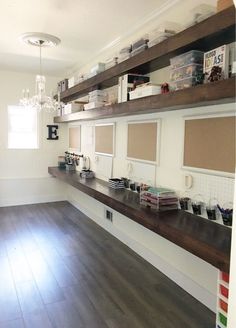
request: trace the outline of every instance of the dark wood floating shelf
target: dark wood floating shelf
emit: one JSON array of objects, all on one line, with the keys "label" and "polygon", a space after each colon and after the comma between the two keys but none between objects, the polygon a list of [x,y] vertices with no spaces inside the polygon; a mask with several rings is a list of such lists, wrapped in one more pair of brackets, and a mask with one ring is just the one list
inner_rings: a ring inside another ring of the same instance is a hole
[{"label": "dark wood floating shelf", "polygon": [[231,236],[231,230],[227,227],[220,225],[203,218],[181,210],[174,210],[163,212],[157,212],[148,208],[142,207],[139,203],[139,198],[138,194],[128,190],[114,190],[108,187],[108,183],[98,179],[81,179],[77,172],[68,172],[57,167],[49,167],[48,172],[53,176],[58,178],[63,181],[113,209],[161,236],[165,238],[186,250],[214,266],[222,271],[229,272],[230,260]]},{"label": "dark wood floating shelf", "polygon": [[126,73],[131,72],[146,74],[169,65],[170,58],[185,52],[192,50],[198,50],[207,51],[223,44],[227,44],[235,41],[235,9],[234,6],[218,13],[195,25],[190,27],[160,43],[130,58],[103,72],[76,85],[61,93],[61,100],[64,102],[68,102],[78,98],[97,88],[103,89],[118,84],[118,77]]},{"label": "dark wood floating shelf", "polygon": [[234,77],[229,79],[201,85],[160,95],[145,97],[122,103],[102,107],[86,111],[77,112],[62,116],[54,117],[54,123],[66,123],[74,121],[94,120],[99,119],[123,116],[151,113],[155,113],[174,110],[218,104],[230,102],[233,102],[235,97],[235,81]]}]

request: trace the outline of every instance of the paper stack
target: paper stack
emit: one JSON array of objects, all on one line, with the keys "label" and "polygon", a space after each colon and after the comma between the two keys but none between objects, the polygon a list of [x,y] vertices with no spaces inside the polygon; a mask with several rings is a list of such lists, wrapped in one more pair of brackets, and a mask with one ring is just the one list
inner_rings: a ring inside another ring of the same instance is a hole
[{"label": "paper stack", "polygon": [[104,106],[107,102],[107,93],[105,91],[101,90],[96,90],[89,92],[89,103],[84,105],[84,109],[87,110],[95,108]]},{"label": "paper stack", "polygon": [[156,188],[152,187],[148,187],[148,189],[146,190],[141,190],[140,195],[140,204],[143,205],[153,208],[160,211],[167,210],[178,209],[178,198],[175,192],[175,191],[165,188],[160,187]]}]

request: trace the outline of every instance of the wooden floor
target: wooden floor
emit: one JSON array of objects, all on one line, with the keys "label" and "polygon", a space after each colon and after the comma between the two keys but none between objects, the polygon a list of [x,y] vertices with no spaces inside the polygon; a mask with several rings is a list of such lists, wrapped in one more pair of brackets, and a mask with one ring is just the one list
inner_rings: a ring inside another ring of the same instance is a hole
[{"label": "wooden floor", "polygon": [[215,315],[144,260],[81,213],[67,202],[59,202],[43,204],[0,208],[0,328],[140,328],[215,328]]}]

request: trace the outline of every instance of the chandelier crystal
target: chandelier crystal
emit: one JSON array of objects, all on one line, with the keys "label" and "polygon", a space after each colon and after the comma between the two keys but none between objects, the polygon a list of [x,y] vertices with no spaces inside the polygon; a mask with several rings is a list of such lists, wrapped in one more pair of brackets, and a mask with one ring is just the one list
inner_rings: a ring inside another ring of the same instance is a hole
[{"label": "chandelier crystal", "polygon": [[42,47],[48,47],[57,45],[60,41],[59,39],[53,36],[47,34],[37,33],[26,33],[21,36],[21,40],[27,44],[39,47],[40,55],[39,57],[40,61],[40,65],[39,75],[36,75],[35,88],[35,96],[30,97],[29,89],[23,89],[23,95],[20,100],[20,104],[26,107],[34,108],[38,111],[53,112],[61,109],[64,105],[60,100],[60,93],[58,92],[57,100],[52,96],[54,95],[48,96],[46,93],[46,79],[44,75],[42,75]]}]

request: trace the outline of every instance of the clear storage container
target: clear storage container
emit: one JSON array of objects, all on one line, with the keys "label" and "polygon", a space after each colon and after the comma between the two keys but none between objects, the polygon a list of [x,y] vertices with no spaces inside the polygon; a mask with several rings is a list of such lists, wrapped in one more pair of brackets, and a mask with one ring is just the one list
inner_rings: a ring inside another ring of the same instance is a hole
[{"label": "clear storage container", "polygon": [[171,70],[170,76],[170,80],[174,82],[177,81],[188,78],[192,77],[196,77],[203,73],[203,65],[201,64],[192,64],[185,66],[181,67]]},{"label": "clear storage container", "polygon": [[143,35],[140,39],[139,39],[133,42],[132,45],[132,51],[133,51],[141,47],[142,46],[147,44],[148,40],[149,39],[148,34]]},{"label": "clear storage container", "polygon": [[197,79],[195,78],[197,77],[189,77],[191,78],[187,78],[177,81],[173,82],[171,85],[174,90],[177,90],[186,88],[194,86],[198,84],[199,84]]},{"label": "clear storage container", "polygon": [[137,48],[131,52],[131,56],[133,56],[147,49],[148,47],[148,45],[146,44],[143,45]]},{"label": "clear storage container", "polygon": [[204,52],[196,50],[192,50],[188,52],[172,58],[170,60],[171,68],[174,69],[178,68],[192,64],[203,64],[204,58]]},{"label": "clear storage container", "polygon": [[153,38],[150,38],[148,44],[149,47],[151,47],[161,42],[174,35],[174,34],[163,32],[161,32]]}]

